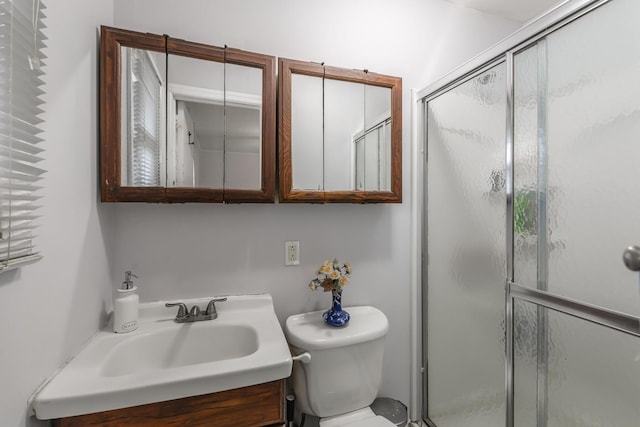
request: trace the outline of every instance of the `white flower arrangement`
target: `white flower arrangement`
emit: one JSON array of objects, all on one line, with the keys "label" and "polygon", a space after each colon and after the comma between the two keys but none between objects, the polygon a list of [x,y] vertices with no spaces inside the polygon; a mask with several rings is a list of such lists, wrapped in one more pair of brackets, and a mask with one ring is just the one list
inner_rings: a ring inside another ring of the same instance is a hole
[{"label": "white flower arrangement", "polygon": [[319,288],[323,288],[324,292],[334,291],[342,291],[342,287],[348,284],[351,271],[351,266],[349,262],[341,263],[336,259],[332,261],[328,260],[323,263],[317,271],[316,276],[309,284],[309,288],[312,290],[316,290]]}]

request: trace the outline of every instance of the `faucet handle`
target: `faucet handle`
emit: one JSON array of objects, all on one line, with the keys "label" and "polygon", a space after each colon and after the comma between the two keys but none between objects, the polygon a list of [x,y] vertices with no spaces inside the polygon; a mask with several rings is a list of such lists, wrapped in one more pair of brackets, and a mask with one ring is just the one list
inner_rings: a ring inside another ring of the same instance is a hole
[{"label": "faucet handle", "polygon": [[216,302],[222,302],[227,301],[226,297],[222,298],[218,298],[210,300],[207,306],[207,308],[205,312],[205,315],[210,316],[212,316],[212,320],[213,319],[217,318],[217,313],[215,305]]},{"label": "faucet handle", "polygon": [[171,307],[178,306],[179,308],[178,312],[176,316],[176,319],[188,317],[188,312],[186,304],[182,303],[183,302],[179,302],[177,303],[167,303],[166,302],[165,307]]}]

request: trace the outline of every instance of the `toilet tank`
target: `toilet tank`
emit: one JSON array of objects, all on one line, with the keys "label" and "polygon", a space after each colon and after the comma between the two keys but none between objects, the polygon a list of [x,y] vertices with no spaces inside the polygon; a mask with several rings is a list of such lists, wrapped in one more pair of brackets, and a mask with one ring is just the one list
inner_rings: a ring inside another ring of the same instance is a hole
[{"label": "toilet tank", "polygon": [[322,318],[322,311],[313,312],[290,316],[285,323],[285,334],[294,356],[307,351],[312,357],[309,363],[295,362],[293,367],[292,380],[296,401],[302,412],[320,417],[334,416],[370,406],[376,397],[380,386],[384,348],[384,338],[388,330],[388,321],[384,313],[374,307],[362,306],[345,308],[351,314],[351,320],[345,327],[337,328],[325,324]]}]

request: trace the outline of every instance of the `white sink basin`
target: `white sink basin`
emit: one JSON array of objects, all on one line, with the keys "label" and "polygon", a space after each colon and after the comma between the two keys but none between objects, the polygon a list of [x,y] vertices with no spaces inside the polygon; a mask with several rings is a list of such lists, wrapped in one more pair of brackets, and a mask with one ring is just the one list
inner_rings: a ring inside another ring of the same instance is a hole
[{"label": "white sink basin", "polygon": [[[56,376],[35,394],[33,405],[36,417],[40,419],[60,418],[222,391],[286,378],[291,374],[292,361],[286,340],[274,312],[271,296],[266,295],[229,296],[226,302],[217,303],[218,318],[214,320],[177,324],[173,320],[178,309],[164,307],[164,302],[141,304],[139,326],[136,331],[124,334],[115,334],[109,329],[97,333],[89,342]],[[190,307],[195,304],[204,309],[211,298],[183,301]]]},{"label": "white sink basin", "polygon": [[182,327],[162,330],[147,334],[134,336],[115,345],[106,356],[102,364],[101,375],[109,377],[134,374],[149,371],[176,368],[185,366],[226,360],[244,357],[255,353],[258,349],[258,337],[255,329],[244,325],[233,325],[210,322],[210,323],[182,324]]}]

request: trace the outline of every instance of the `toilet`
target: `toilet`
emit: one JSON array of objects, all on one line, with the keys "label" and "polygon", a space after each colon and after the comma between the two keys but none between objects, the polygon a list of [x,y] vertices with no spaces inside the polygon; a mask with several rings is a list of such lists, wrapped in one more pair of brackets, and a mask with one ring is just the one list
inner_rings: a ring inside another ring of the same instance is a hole
[{"label": "toilet", "polygon": [[290,316],[285,323],[285,334],[294,358],[292,377],[292,384],[296,397],[296,403],[302,412],[320,418],[319,425],[323,427],[391,427],[396,425],[384,417],[376,415],[369,406],[375,400],[380,386],[385,337],[388,331],[388,321],[384,313],[373,307],[361,306],[347,308],[351,316],[350,322],[344,327],[336,328],[325,324],[322,318],[322,311],[318,311]]}]

